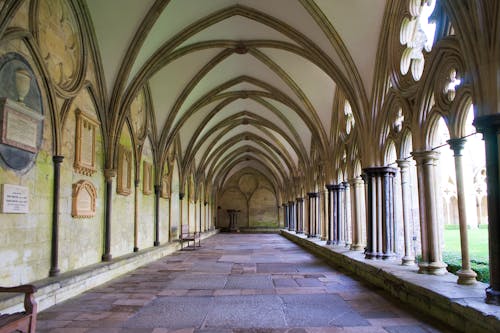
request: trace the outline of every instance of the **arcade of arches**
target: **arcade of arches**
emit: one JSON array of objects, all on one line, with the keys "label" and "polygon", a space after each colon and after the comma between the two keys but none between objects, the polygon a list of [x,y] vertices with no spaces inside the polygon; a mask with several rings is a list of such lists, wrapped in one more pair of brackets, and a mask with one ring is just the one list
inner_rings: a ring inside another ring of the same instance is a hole
[{"label": "arcade of arches", "polygon": [[416,267],[413,274],[444,275],[447,269],[443,257],[443,225],[456,224],[460,232],[462,266],[455,281],[459,284],[477,286],[475,273],[471,268],[467,230],[487,226],[489,237],[489,282],[483,295],[486,303],[500,305],[500,173],[499,168],[500,94],[500,2],[493,0],[268,0],[0,0],[0,88],[1,98],[0,175],[3,201],[0,226],[0,285],[17,285],[70,274],[93,265],[176,245],[183,228],[209,235],[217,230],[274,231],[325,241],[328,248],[342,247],[363,254],[366,259]]}]

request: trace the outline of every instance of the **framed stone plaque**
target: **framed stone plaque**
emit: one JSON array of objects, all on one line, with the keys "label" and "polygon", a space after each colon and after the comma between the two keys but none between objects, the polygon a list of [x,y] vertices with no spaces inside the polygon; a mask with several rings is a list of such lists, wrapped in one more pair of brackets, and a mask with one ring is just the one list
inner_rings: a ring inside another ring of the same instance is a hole
[{"label": "framed stone plaque", "polygon": [[40,114],[32,111],[24,105],[5,98],[0,98],[0,120],[1,124],[0,129],[0,143],[4,144],[33,153],[37,152],[38,127],[44,117]]},{"label": "framed stone plaque", "polygon": [[78,173],[90,176],[96,172],[96,133],[99,123],[83,113],[81,110],[76,110],[76,125],[74,169]]},{"label": "framed stone plaque", "polygon": [[123,195],[129,195],[131,192],[131,184],[132,162],[132,152],[128,149],[121,145],[119,146],[118,157],[117,180],[117,193]]},{"label": "framed stone plaque", "polygon": [[171,195],[171,192],[170,179],[168,174],[165,174],[162,178],[161,191],[160,195],[162,198],[169,199]]},{"label": "framed stone plaque", "polygon": [[150,162],[144,161],[143,164],[143,193],[146,195],[150,195],[152,192],[152,166]]},{"label": "framed stone plaque", "polygon": [[73,185],[72,202],[72,217],[79,218],[87,218],[95,216],[96,208],[96,204],[97,192],[95,186],[89,181],[85,180],[81,180]]},{"label": "framed stone plaque", "polygon": [[28,187],[8,184],[2,184],[2,200],[1,213],[11,213],[22,214],[29,213],[29,191]]}]

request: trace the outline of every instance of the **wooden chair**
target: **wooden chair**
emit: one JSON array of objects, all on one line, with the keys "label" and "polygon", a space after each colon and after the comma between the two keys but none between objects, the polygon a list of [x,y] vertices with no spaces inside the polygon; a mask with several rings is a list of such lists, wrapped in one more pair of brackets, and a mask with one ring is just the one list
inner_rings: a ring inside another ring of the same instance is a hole
[{"label": "wooden chair", "polygon": [[181,246],[181,250],[183,250],[183,243],[187,241],[187,248],[190,248],[189,243],[189,242],[193,241],[193,246],[191,249],[195,250],[196,244],[197,239],[199,248],[201,245],[201,234],[198,232],[189,232],[189,225],[185,224],[181,226],[180,240]]},{"label": "wooden chair", "polygon": [[0,333],[10,333],[15,332],[34,333],[36,329],[37,305],[33,294],[36,292],[36,287],[32,285],[20,285],[22,286],[10,287],[0,287],[0,293],[4,292],[7,293],[24,293],[24,305],[25,311],[9,314],[0,314]]}]

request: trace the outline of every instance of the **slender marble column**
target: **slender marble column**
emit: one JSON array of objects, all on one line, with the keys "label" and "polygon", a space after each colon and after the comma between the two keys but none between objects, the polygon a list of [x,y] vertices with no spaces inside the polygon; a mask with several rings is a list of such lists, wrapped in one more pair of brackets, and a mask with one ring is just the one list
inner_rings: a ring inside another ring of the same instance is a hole
[{"label": "slender marble column", "polygon": [[388,259],[395,255],[395,238],[394,213],[393,180],[396,170],[395,168],[385,167],[372,167],[364,169],[367,178],[368,186],[368,211],[367,234],[368,241],[365,255],[367,259],[379,258]]},{"label": "slender marble column", "polygon": [[345,245],[345,222],[344,215],[345,211],[344,202],[344,191],[345,189],[342,183],[341,183],[337,185],[337,193],[336,191],[337,197],[337,231],[338,237],[336,245],[343,246]]},{"label": "slender marble column", "polygon": [[499,150],[498,135],[500,131],[500,114],[496,113],[491,115],[476,117],[474,124],[479,132],[483,133],[483,140],[485,141],[487,186],[488,220],[489,248],[490,285],[486,290],[486,302],[492,304],[500,305],[500,242],[498,241],[500,238],[500,185]]},{"label": "slender marble column", "polygon": [[291,230],[294,231],[296,230],[296,213],[295,202],[293,201],[289,201],[288,204],[289,204],[290,214],[290,218]]},{"label": "slender marble column", "polygon": [[350,247],[351,243],[352,245],[351,228],[352,230],[351,221],[351,194],[350,187],[348,182],[343,182],[344,190],[344,211],[345,239],[345,245]]},{"label": "slender marble column", "polygon": [[297,205],[297,224],[296,233],[301,234],[304,232],[304,199],[300,197],[296,199]]},{"label": "slender marble column", "polygon": [[421,224],[421,232],[422,260],[419,264],[419,273],[438,275],[446,274],[446,265],[442,260],[442,256],[438,231],[438,220],[437,207],[438,203],[436,194],[437,184],[435,177],[435,173],[436,161],[439,157],[439,153],[434,151],[424,151],[420,152],[411,152],[417,163],[417,169],[419,196],[419,204]]},{"label": "slender marble column", "polygon": [[104,242],[105,240],[104,249],[104,253],[102,256],[102,261],[112,261],[111,248],[111,229],[112,207],[112,199],[113,183],[113,179],[116,175],[116,170],[112,169],[105,169],[104,173],[106,184],[106,207],[105,211]]},{"label": "slender marble column", "polygon": [[325,186],[327,188],[328,192],[328,205],[327,209],[328,213],[327,220],[327,245],[331,245],[332,244],[333,222],[333,217],[334,213],[333,212],[334,208],[333,204],[334,188],[335,185],[331,184],[329,184]]},{"label": "slender marble column", "polygon": [[400,168],[401,182],[402,201],[403,219],[404,243],[404,255],[402,259],[402,265],[414,265],[415,259],[412,248],[412,240],[410,230],[410,217],[411,211],[410,209],[411,205],[410,200],[411,202],[410,183],[410,178],[409,171],[410,161],[406,160],[397,160],[398,167]]},{"label": "slender marble column", "polygon": [[462,138],[452,139],[448,140],[448,142],[454,153],[455,168],[457,189],[458,212],[459,218],[460,235],[461,243],[462,267],[458,272],[457,270],[458,279],[457,283],[467,285],[476,283],[476,278],[477,274],[471,269],[469,251],[467,228],[467,222],[466,199],[464,187],[462,153],[466,139]]},{"label": "slender marble column", "polygon": [[353,241],[351,245],[351,250],[358,251],[364,249],[364,243],[362,231],[362,227],[364,223],[366,223],[365,215],[364,200],[365,191],[364,188],[364,182],[360,176],[351,180],[351,185],[353,193],[354,199],[354,207],[352,219],[353,221]]},{"label": "slender marble column", "polygon": [[318,193],[313,192],[309,192],[308,194],[307,192],[308,198],[308,232],[307,237],[310,238],[315,236],[315,214],[316,216],[315,199]]},{"label": "slender marble column", "polygon": [[316,192],[316,197],[314,198],[315,208],[315,232],[314,236],[320,238],[321,236],[321,207],[320,203],[321,201],[321,197],[320,192]]},{"label": "slender marble column", "polygon": [[60,271],[58,267],[59,233],[59,223],[60,183],[60,168],[62,161],[63,163],[64,156],[58,155],[53,155],[54,173],[54,177],[53,188],[54,194],[53,201],[52,224],[51,256],[51,266],[49,272],[49,276],[53,277],[59,275]]},{"label": "slender marble column", "polygon": [[[160,222],[160,204],[161,184],[160,186],[159,184],[154,186],[155,196],[155,237],[154,246],[159,246],[160,244],[159,238]],[[201,219],[200,221],[200,232],[201,230]]]},{"label": "slender marble column", "polygon": [[139,248],[138,247],[138,235],[139,207],[138,200],[139,186],[140,180],[135,178],[134,183],[134,246],[133,250],[134,252],[138,252]]},{"label": "slender marble column", "polygon": [[284,225],[285,229],[291,230],[290,227],[288,220],[287,208],[287,204],[284,203],[282,204],[283,210]]}]

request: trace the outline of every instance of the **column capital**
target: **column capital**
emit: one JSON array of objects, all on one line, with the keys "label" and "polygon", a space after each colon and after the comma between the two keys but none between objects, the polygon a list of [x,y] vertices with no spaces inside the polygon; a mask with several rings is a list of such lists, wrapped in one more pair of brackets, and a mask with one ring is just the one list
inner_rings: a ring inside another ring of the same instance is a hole
[{"label": "column capital", "polygon": [[453,150],[454,154],[454,156],[462,156],[462,151],[466,142],[466,139],[464,138],[453,138],[455,139],[451,139],[447,140],[447,142],[450,146],[450,149]]},{"label": "column capital", "polygon": [[299,203],[304,201],[305,200],[301,197],[296,198],[296,201],[299,202]]},{"label": "column capital", "polygon": [[333,184],[327,184],[326,186],[325,184],[326,189],[330,192],[334,190],[334,187],[337,185]]},{"label": "column capital", "polygon": [[287,203],[283,203],[282,206],[285,207],[289,205]]},{"label": "column capital", "polygon": [[475,117],[473,124],[476,128],[477,131],[481,133],[492,132],[498,132],[500,129],[500,114],[496,113],[497,114],[492,114],[488,115],[480,116]]},{"label": "column capital", "polygon": [[287,202],[290,204],[288,205],[291,205],[296,204],[294,203],[296,202],[292,201]]},{"label": "column capital", "polygon": [[397,171],[397,169],[393,167],[381,166],[376,166],[374,167],[363,168],[363,172],[370,177],[378,175],[386,174],[390,174],[395,175]]},{"label": "column capital", "polygon": [[116,169],[104,169],[104,175],[106,180],[109,181],[116,176]]},{"label": "column capital", "polygon": [[345,190],[349,189],[350,185],[349,186],[349,182],[345,181],[346,182],[342,182],[342,186],[343,185]]},{"label": "column capital", "polygon": [[337,184],[333,186],[333,190],[335,191],[339,191],[344,190],[344,185],[342,184]]},{"label": "column capital", "polygon": [[357,177],[356,177],[349,180],[349,184],[353,187],[355,186],[364,185],[364,181],[361,176]]},{"label": "column capital", "polygon": [[411,161],[407,159],[397,159],[396,162],[399,168],[402,169],[408,168],[411,164]]},{"label": "column capital", "polygon": [[52,158],[53,162],[57,164],[59,164],[63,162],[64,158],[64,156],[60,155],[54,155]]},{"label": "column capital", "polygon": [[162,186],[160,185],[154,185],[154,188],[155,194],[159,195],[161,192],[161,190]]},{"label": "column capital", "polygon": [[207,206],[208,205],[208,201],[204,201],[204,206]]},{"label": "column capital", "polygon": [[183,199],[185,195],[185,193],[181,192],[179,194],[179,200],[183,200]]},{"label": "column capital", "polygon": [[307,194],[309,198],[316,198],[318,197],[318,193],[316,192],[308,192]]},{"label": "column capital", "polygon": [[140,181],[140,179],[135,179],[134,182],[134,184],[136,188],[139,187]]},{"label": "column capital", "polygon": [[434,164],[434,163],[439,157],[440,153],[436,151],[419,151],[411,152],[411,154],[415,160],[419,165],[426,164]]}]

